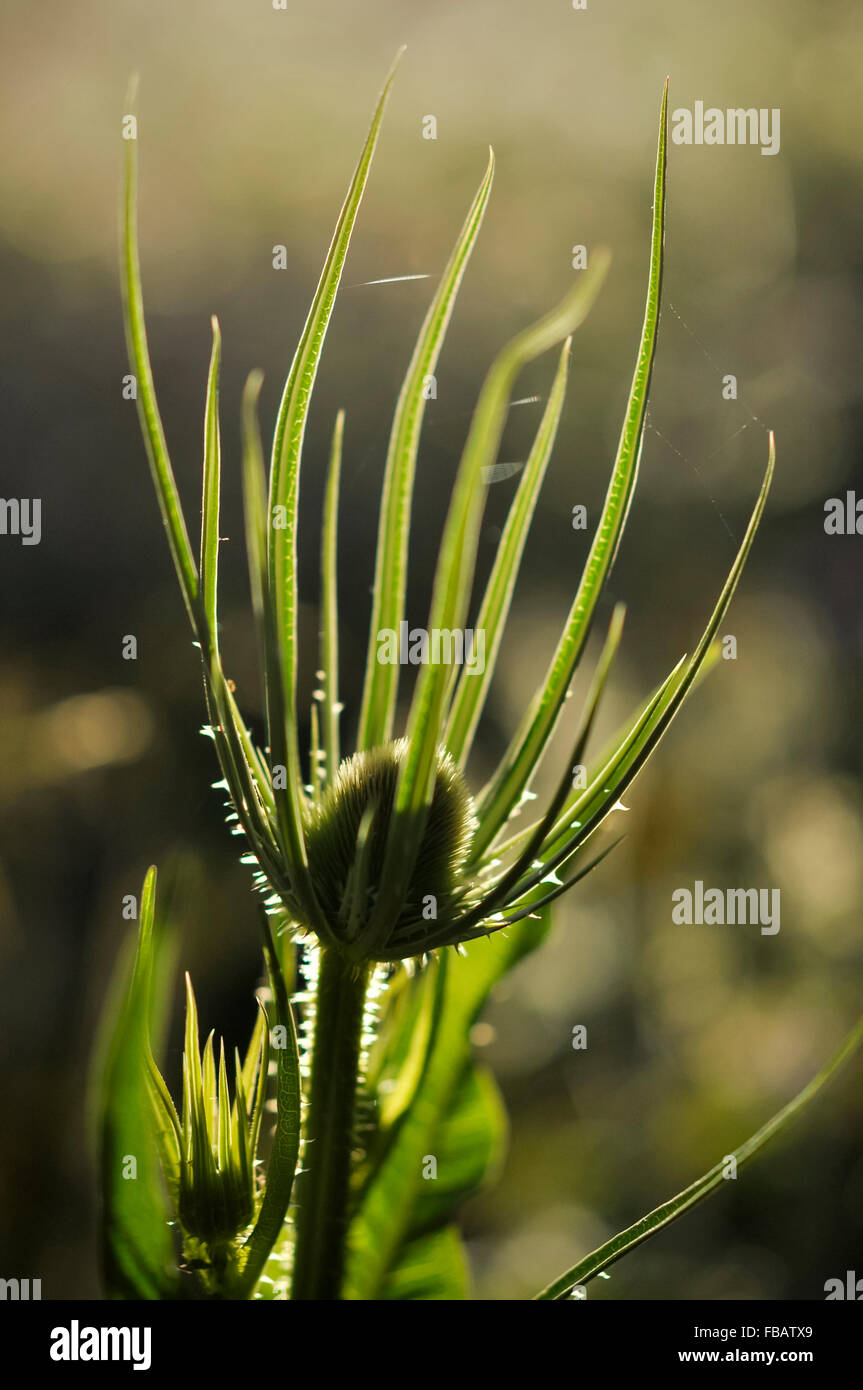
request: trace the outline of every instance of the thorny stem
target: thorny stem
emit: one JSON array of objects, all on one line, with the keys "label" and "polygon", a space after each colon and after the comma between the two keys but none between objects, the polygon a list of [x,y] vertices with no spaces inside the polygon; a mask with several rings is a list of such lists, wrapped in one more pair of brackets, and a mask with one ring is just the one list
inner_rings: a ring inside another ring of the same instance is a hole
[{"label": "thorny stem", "polygon": [[318,980],[303,1172],[298,1181],[298,1206],[292,1300],[340,1300],[348,1219],[349,1182],[364,1009],[370,968],[349,963],[336,949],[322,949]]}]

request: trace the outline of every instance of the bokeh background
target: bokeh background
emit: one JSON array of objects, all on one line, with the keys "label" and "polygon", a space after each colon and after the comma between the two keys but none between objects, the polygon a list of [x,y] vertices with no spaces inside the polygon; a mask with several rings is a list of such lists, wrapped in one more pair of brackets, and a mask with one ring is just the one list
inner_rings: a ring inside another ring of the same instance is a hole
[{"label": "bokeh background", "polygon": [[[766,424],[776,429],[780,461],[767,516],[725,629],[739,645],[691,701],[627,799],[625,844],[558,910],[552,941],[500,991],[477,1038],[503,1085],[512,1116],[511,1152],[499,1183],[464,1212],[479,1298],[520,1299],[726,1154],[803,1084],[833,1049],[859,1010],[863,972],[863,810],[860,791],[860,538],[824,535],[823,502],[860,484],[863,11],[855,0],[593,0],[579,13],[565,0],[370,0],[273,9],[270,0],[79,0],[74,6],[5,0],[0,47],[0,278],[4,496],[43,498],[41,545],[0,537],[0,875],[3,1123],[0,1127],[0,1275],[43,1278],[43,1297],[98,1297],[94,1187],[83,1100],[99,1013],[126,929],[119,906],[152,861],[178,870],[174,902],[205,1022],[240,1043],[251,1023],[258,950],[249,878],[225,829],[211,744],[200,736],[199,673],[158,518],[132,403],[125,401],[116,235],[124,90],[131,70],[140,73],[141,238],[152,351],[169,441],[189,517],[196,517],[210,313],[219,313],[224,336],[224,640],[244,710],[259,712],[239,509],[238,406],[246,371],[264,368],[263,417],[268,427],[377,91],[398,45],[407,44],[330,332],[310,420],[302,486],[303,697],[312,690],[317,596],[316,550],[326,446],[336,409],[347,408],[341,579],[345,735],[354,728],[366,636],[377,504],[390,412],[434,280],[367,285],[385,277],[440,273],[493,143],[498,163],[493,197],[451,328],[425,430],[411,549],[410,618],[423,624],[445,501],[485,364],[506,338],[559,299],[572,283],[571,247],[610,245],[615,261],[603,295],[574,342],[570,393],[471,777],[477,786],[512,731],[548,661],[589,544],[570,519],[580,502],[596,520],[618,434],[641,322],[660,84],[671,74],[671,104],[781,108],[781,153],[770,159],[754,148],[670,147],[666,300],[639,490],[601,617],[619,597],[630,603],[627,634],[600,735],[610,730],[696,639],[732,557],[766,460]],[[804,1124],[710,1203],[615,1268],[590,1296],[621,1299],[814,1299],[863,1258],[863,1128],[859,1060],[822,1097]],[[710,885],[781,888],[782,931],[674,926],[670,893],[698,878]],[[523,461],[542,403],[514,407],[500,459]],[[481,560],[487,569],[515,479],[491,487]],[[516,394],[545,396],[555,364],[551,355],[525,374]],[[723,374],[738,376],[740,399],[722,400]],[[138,662],[121,659],[124,635],[138,636]],[[287,246],[288,270],[272,270],[273,245]],[[588,1051],[570,1047],[577,1023],[588,1026]],[[437,117],[437,141],[421,138],[428,114]]]}]

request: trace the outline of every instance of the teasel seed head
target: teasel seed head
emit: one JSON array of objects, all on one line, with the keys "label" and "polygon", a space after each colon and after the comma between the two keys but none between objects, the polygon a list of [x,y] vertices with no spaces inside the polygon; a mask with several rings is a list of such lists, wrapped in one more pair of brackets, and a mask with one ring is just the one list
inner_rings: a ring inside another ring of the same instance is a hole
[{"label": "teasel seed head", "polygon": [[[383,877],[388,834],[394,812],[399,776],[408,752],[407,740],[401,739],[358,753],[345,760],[319,802],[308,809],[305,830],[309,870],[319,902],[336,937],[347,946],[364,934],[377,900]],[[473,802],[460,769],[445,750],[438,749],[434,789],[415,865],[389,939],[405,933],[414,939],[424,923],[433,931],[461,908],[469,888],[462,874],[475,825]]]}]

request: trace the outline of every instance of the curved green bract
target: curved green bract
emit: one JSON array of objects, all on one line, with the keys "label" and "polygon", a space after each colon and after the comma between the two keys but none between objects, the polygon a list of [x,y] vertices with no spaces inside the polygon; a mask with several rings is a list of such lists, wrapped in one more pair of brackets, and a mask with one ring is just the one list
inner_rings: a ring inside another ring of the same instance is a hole
[{"label": "curved green bract", "polygon": [[218,403],[221,350],[221,336],[217,319],[213,316],[212,323],[213,341],[206,396],[205,413],[202,519],[200,558],[200,586],[204,615],[213,647],[218,648],[217,607],[220,485],[220,445]]},{"label": "curved green bract", "polygon": [[[154,385],[145,323],[141,285],[137,219],[137,129],[134,137],[125,141],[125,173],[122,218],[122,277],[124,320],[129,357],[135,373],[137,388],[137,407],[148,458],[172,556],[183,596],[193,628],[197,626],[198,598],[198,576],[180,499],[169,455]],[[133,78],[127,98],[127,110],[134,111],[137,82]]]},{"label": "curved green bract", "polygon": [[479,798],[480,829],[474,845],[474,859],[480,859],[528,787],[554,729],[590,629],[596,605],[612,567],[634,493],[643,441],[645,415],[656,346],[664,256],[668,85],[666,81],[662,101],[655,176],[649,276],[642,333],[623,426],[606,499],[581,580],[562,635],[543,684],[492,779]]},{"label": "curved green bract", "polygon": [[561,1300],[567,1298],[575,1288],[586,1284],[630,1251],[666,1227],[722,1185],[728,1170],[728,1159],[733,1156],[738,1171],[773,1138],[785,1130],[806,1108],[833,1075],[863,1043],[863,1018],[861,1018],[835,1054],[800,1093],[730,1155],[726,1155],[704,1175],[680,1193],[613,1238],[562,1275],[535,1297],[540,1300]]}]

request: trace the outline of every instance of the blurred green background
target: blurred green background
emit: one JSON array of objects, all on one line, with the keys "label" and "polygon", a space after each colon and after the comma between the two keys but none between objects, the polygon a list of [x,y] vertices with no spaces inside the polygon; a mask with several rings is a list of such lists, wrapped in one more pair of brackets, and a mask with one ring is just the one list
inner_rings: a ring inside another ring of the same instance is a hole
[{"label": "blurred green background", "polygon": [[[337,408],[347,408],[341,583],[346,742],[357,715],[380,480],[392,406],[434,280],[364,286],[363,281],[440,272],[493,144],[498,162],[493,198],[449,334],[425,428],[411,546],[410,619],[422,624],[446,499],[484,367],[504,340],[559,299],[572,283],[571,247],[609,244],[615,257],[606,289],[574,343],[570,392],[471,777],[478,788],[542,676],[587,552],[588,537],[570,525],[576,503],[597,519],[631,375],[643,306],[660,85],[671,74],[671,104],[781,108],[781,153],[770,159],[754,148],[670,147],[666,297],[640,485],[601,619],[619,597],[630,603],[627,634],[599,740],[695,641],[732,557],[766,460],[765,423],[778,433],[777,482],[740,593],[724,626],[739,646],[693,699],[628,797],[625,844],[558,909],[552,941],[499,994],[477,1039],[503,1085],[512,1116],[511,1151],[499,1184],[464,1213],[479,1298],[521,1298],[730,1151],[819,1068],[859,1009],[863,968],[863,820],[859,776],[860,538],[824,536],[823,501],[858,482],[861,433],[862,12],[856,0],[593,1],[580,13],[566,0],[326,3],[274,11],[269,0],[80,0],[73,6],[5,0],[1,41],[0,274],[4,496],[43,498],[42,544],[0,541],[0,979],[4,1121],[0,1143],[0,1275],[43,1278],[43,1297],[98,1297],[93,1173],[81,1100],[100,1008],[125,930],[119,908],[150,862],[184,864],[175,904],[205,1023],[241,1043],[251,1025],[258,954],[249,876],[225,830],[212,745],[203,738],[198,668],[162,534],[132,403],[124,401],[116,233],[124,91],[131,70],[140,72],[141,239],[152,352],[169,441],[190,518],[196,517],[210,313],[223,329],[224,642],[244,710],[260,726],[239,506],[238,406],[246,371],[264,368],[263,419],[268,427],[377,91],[397,46],[407,43],[325,351],[307,438],[300,506],[304,708],[315,673],[317,538],[327,440]],[[859,1061],[821,1099],[806,1124],[710,1203],[594,1284],[590,1297],[628,1299],[814,1298],[863,1258],[863,1130]],[[674,926],[670,893],[699,877],[709,885],[781,888],[783,928]],[[514,407],[500,459],[523,461],[542,405]],[[481,559],[487,569],[515,479],[491,487]],[[516,394],[544,396],[555,365],[551,355],[525,374]],[[722,400],[723,374],[738,376],[740,400]],[[123,635],[138,636],[138,662],[121,659]],[[289,270],[272,270],[273,245],[287,246]],[[570,1047],[577,1023],[588,1026],[588,1051]],[[423,116],[437,117],[438,140],[422,139]],[[553,756],[540,793],[558,780]]]}]

